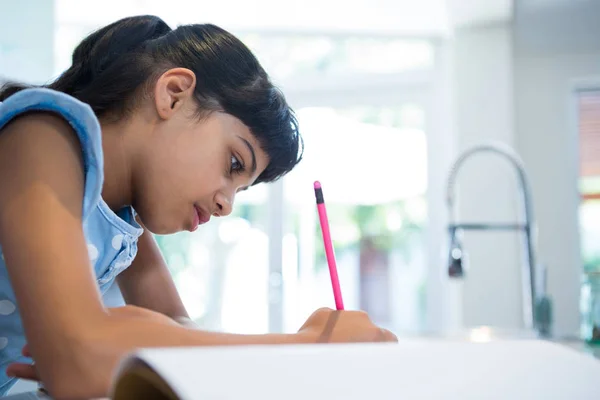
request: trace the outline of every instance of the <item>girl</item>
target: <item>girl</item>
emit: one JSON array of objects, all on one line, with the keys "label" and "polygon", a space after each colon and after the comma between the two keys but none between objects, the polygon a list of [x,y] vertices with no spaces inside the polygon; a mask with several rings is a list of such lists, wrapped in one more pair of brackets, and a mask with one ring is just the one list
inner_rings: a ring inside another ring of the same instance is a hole
[{"label": "girl", "polygon": [[[38,378],[54,398],[86,398],[107,396],[112,370],[124,354],[138,347],[373,341],[396,341],[395,335],[372,324],[364,312],[317,310],[295,334],[237,335],[190,329],[180,322],[188,317],[151,233],[163,234],[196,229],[212,217],[226,216],[231,213],[236,193],[260,182],[271,182],[287,174],[301,159],[301,140],[293,112],[250,51],[231,34],[213,25],[188,25],[172,30],[157,16],[141,16],[122,19],[91,34],[74,50],[72,66],[48,87],[7,86],[0,94],[0,252],[0,393],[5,394],[17,377]],[[116,280],[128,305],[110,310],[103,306],[102,295]],[[37,364],[28,366],[26,356],[32,356]]]}]

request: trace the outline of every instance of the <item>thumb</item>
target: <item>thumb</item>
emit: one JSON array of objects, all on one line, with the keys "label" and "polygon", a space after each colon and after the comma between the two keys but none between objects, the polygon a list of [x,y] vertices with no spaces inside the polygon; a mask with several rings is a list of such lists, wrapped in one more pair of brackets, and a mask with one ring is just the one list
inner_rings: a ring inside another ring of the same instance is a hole
[{"label": "thumb", "polygon": [[37,381],[39,382],[40,380],[37,370],[34,365],[30,364],[20,363],[12,363],[7,366],[6,375],[10,377],[14,377],[22,379]]},{"label": "thumb", "polygon": [[381,328],[380,331],[380,340],[386,342],[398,342],[398,339],[396,335],[387,329]]}]

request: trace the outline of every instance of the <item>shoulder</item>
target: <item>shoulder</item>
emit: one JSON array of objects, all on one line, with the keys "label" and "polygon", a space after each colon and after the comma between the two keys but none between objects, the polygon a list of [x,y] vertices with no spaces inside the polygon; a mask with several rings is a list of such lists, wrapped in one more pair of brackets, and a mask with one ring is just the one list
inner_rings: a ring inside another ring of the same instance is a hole
[{"label": "shoulder", "polygon": [[7,98],[4,102],[0,102],[0,127],[7,122],[16,116],[22,113],[32,111],[52,111],[62,115],[66,119],[71,120],[75,123],[88,123],[92,125],[99,123],[90,106],[67,94],[47,88],[29,88],[20,91]]},{"label": "shoulder", "polygon": [[11,96],[0,104],[0,134],[10,134],[15,140],[22,141],[23,145],[36,143],[35,147],[45,147],[50,151],[54,142],[67,139],[72,146],[76,146],[81,158],[85,179],[85,193],[83,215],[87,215],[100,199],[103,177],[103,159],[101,130],[98,120],[90,106],[67,94],[44,88],[34,88],[23,90]]}]

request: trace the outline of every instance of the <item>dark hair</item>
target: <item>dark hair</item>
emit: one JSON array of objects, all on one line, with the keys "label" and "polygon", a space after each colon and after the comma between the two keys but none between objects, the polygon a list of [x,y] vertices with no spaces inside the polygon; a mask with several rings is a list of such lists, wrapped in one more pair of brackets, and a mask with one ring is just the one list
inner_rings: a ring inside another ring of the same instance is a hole
[{"label": "dark hair", "polygon": [[[98,118],[121,118],[131,111],[140,97],[146,94],[148,84],[152,84],[163,72],[174,67],[184,67],[194,72],[198,78],[195,93],[200,115],[213,111],[222,111],[238,118],[249,128],[269,158],[270,163],[255,183],[274,181],[291,171],[302,158],[303,142],[298,130],[298,122],[282,93],[274,86],[254,55],[240,40],[226,31],[212,24],[182,25],[173,30],[160,18],[153,16],[135,16],[122,19],[92,33],[78,45],[73,54],[71,67],[47,87],[70,95],[90,105]],[[25,88],[25,85],[7,84],[0,90],[0,101]]]}]

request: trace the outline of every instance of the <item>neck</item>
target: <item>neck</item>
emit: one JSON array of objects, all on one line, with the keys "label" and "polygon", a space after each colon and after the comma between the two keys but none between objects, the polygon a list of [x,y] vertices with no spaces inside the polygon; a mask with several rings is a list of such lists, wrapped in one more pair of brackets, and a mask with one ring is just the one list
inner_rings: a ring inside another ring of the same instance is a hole
[{"label": "neck", "polygon": [[113,211],[117,211],[124,207],[132,204],[132,174],[130,149],[128,145],[127,134],[128,128],[122,123],[102,125],[102,143],[104,155],[104,182],[102,192],[102,198]]}]

